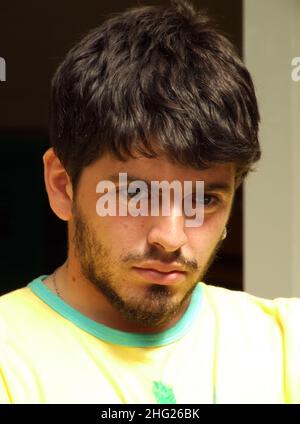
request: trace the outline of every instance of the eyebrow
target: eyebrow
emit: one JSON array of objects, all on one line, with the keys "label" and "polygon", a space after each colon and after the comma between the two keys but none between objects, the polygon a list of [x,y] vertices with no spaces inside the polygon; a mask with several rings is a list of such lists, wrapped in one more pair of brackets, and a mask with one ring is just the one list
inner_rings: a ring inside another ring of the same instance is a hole
[{"label": "eyebrow", "polygon": [[232,188],[230,184],[226,183],[206,183],[205,185],[204,183],[205,190],[210,191],[221,191],[227,194],[231,194],[232,190]]},{"label": "eyebrow", "polygon": [[[230,184],[229,183],[219,182],[204,183],[204,187],[205,191],[215,191],[222,192],[228,195],[232,193],[232,188]],[[151,186],[151,181],[142,178],[129,174],[127,174],[127,181],[130,182],[138,180],[146,183],[149,189]],[[115,182],[119,182],[119,174],[114,174],[110,176],[107,178],[111,181]],[[197,180],[200,181],[204,181],[202,180]]]}]

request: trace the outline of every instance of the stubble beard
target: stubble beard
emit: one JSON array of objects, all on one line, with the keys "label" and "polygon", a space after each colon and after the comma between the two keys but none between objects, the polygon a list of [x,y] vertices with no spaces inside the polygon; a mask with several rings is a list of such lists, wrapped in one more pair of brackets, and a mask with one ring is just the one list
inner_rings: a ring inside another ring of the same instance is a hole
[{"label": "stubble beard", "polygon": [[173,289],[167,285],[151,284],[147,287],[146,294],[143,299],[138,300],[128,292],[126,298],[118,293],[118,283],[109,269],[114,264],[110,264],[111,253],[97,238],[77,207],[73,204],[74,229],[73,244],[76,257],[80,265],[83,276],[101,292],[115,309],[119,312],[122,318],[129,323],[134,323],[146,328],[158,328],[164,326],[178,315],[186,306],[198,282],[202,280],[207,271],[213,262],[223,240],[219,241],[205,266],[195,279],[194,283],[188,288],[185,294],[179,302],[175,303],[172,300]]}]

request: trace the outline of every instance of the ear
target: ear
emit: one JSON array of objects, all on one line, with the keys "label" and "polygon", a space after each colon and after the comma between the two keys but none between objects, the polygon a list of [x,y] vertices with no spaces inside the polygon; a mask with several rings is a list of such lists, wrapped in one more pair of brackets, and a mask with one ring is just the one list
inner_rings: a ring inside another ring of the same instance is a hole
[{"label": "ear", "polygon": [[65,169],[55,154],[52,147],[45,152],[43,156],[45,184],[50,206],[55,214],[61,219],[68,222],[72,217],[72,207],[73,193],[71,181]]}]

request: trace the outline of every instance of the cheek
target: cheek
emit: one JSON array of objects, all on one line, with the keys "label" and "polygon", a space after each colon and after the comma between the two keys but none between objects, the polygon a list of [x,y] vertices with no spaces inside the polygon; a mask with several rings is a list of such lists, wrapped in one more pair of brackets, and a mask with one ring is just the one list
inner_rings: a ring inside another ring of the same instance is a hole
[{"label": "cheek", "polygon": [[104,217],[100,217],[96,214],[93,220],[93,225],[100,237],[103,238],[118,250],[123,250],[127,246],[132,249],[139,240],[143,238],[145,230],[145,223],[137,217],[117,217],[119,216],[112,217],[108,216]]},{"label": "cheek", "polygon": [[218,238],[218,237],[222,232],[227,222],[229,215],[230,210],[229,206],[220,207],[217,211],[216,211],[210,214],[205,215],[205,217],[203,225],[203,232],[205,233],[209,233],[211,237],[215,237]]},{"label": "cheek", "polygon": [[209,256],[218,242],[222,233],[225,224],[224,219],[221,219],[221,217],[210,217],[205,219],[203,224],[196,228],[187,228],[186,232],[189,242],[191,248],[195,256]]},{"label": "cheek", "polygon": [[223,214],[217,214],[214,216],[210,216],[206,218],[202,226],[202,230],[204,234],[206,234],[210,237],[214,238],[214,237],[218,238],[218,237],[221,233],[225,225],[226,219],[226,215],[222,213]]}]

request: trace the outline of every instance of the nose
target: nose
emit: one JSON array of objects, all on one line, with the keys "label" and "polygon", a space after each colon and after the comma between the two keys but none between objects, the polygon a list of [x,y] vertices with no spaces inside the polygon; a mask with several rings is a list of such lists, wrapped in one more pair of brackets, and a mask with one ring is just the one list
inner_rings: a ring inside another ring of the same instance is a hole
[{"label": "nose", "polygon": [[185,228],[185,216],[176,216],[176,213],[174,211],[168,216],[163,216],[153,217],[154,222],[148,234],[148,243],[157,247],[167,252],[172,252],[180,249],[183,245],[187,243],[188,239],[184,230]]}]

